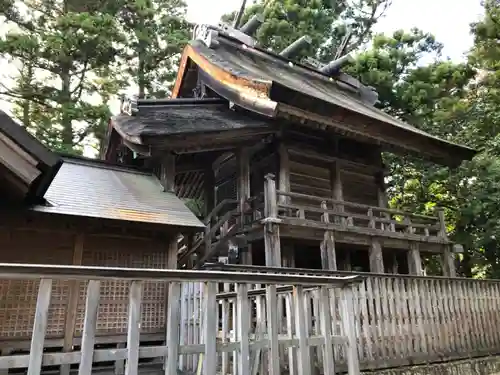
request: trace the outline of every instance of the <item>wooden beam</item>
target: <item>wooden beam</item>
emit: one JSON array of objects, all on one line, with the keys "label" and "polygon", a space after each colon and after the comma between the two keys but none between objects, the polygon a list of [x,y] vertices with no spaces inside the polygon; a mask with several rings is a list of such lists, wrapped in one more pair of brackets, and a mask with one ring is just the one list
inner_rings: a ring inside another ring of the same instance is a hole
[{"label": "wooden beam", "polygon": [[30,348],[29,361],[27,375],[39,375],[41,372],[45,338],[48,321],[50,303],[52,288],[52,279],[41,279],[39,285],[37,301]]},{"label": "wooden beam", "polygon": [[238,176],[237,175],[238,180],[237,189],[239,204],[239,208],[243,218],[243,213],[245,209],[246,202],[250,196],[250,175],[249,154],[247,148],[240,148],[237,152]]},{"label": "wooden beam", "polygon": [[442,256],[442,260],[443,276],[452,277],[452,278],[456,277],[455,255],[454,254],[451,250],[451,246],[450,245],[446,245],[445,244],[444,249]]},{"label": "wooden beam", "polygon": [[[80,294],[80,282],[77,280],[69,280],[69,290],[68,303],[65,320],[65,325],[63,349],[64,352],[71,352],[73,347],[73,342],[76,324],[76,320],[78,305]],[[85,237],[83,233],[78,233],[75,238],[75,242],[72,265],[82,265],[83,254]],[[61,368],[61,375],[69,375],[70,370],[70,366],[64,364]]]},{"label": "wooden beam", "polygon": [[175,177],[176,173],[175,168],[175,155],[169,152],[164,155],[161,161],[161,183],[164,188],[164,192],[175,192]]},{"label": "wooden beam", "polygon": [[[335,246],[335,241],[334,232],[330,230],[326,230],[324,234],[324,238],[320,246],[322,267],[324,269],[333,270],[337,270],[337,264]],[[325,224],[330,222],[329,214],[325,212],[322,216],[322,220]],[[322,202],[321,207],[327,211],[327,206],[326,202]]]},{"label": "wooden beam", "polygon": [[215,176],[214,171],[211,165],[210,165],[205,168],[204,172],[203,181],[204,205],[204,215],[205,217],[212,211],[215,206]]},{"label": "wooden beam", "polygon": [[418,276],[422,276],[423,275],[423,271],[421,257],[418,243],[411,242],[410,245],[410,249],[408,252],[408,264],[409,274]]},{"label": "wooden beam", "polygon": [[384,268],[382,248],[379,240],[373,237],[370,248],[369,253],[370,272],[380,274],[384,273]]},{"label": "wooden beam", "polygon": [[81,349],[81,360],[79,366],[79,375],[91,375],[94,353],[94,348],[96,336],[97,323],[99,306],[100,292],[101,285],[99,280],[89,280],[86,293],[86,298],[84,322]]},{"label": "wooden beam", "polygon": [[[290,192],[290,166],[289,153],[287,148],[285,144],[281,141],[279,145],[278,153],[279,155],[279,190],[287,192]],[[284,204],[289,203],[289,198],[285,196],[280,196],[280,203]]]},{"label": "wooden beam", "polygon": [[[456,277],[455,257],[452,251],[450,245],[443,245],[443,253],[441,254],[442,260],[441,262],[443,271],[443,276]],[[438,215],[440,228],[438,236],[446,240],[448,239],[447,234],[445,215],[444,210],[438,209]]]},{"label": "wooden beam", "polygon": [[277,202],[276,183],[272,174],[266,175],[265,188],[265,214],[267,222],[265,223],[264,234],[265,252],[266,266],[274,266],[281,267],[281,250],[279,228],[279,224],[272,221],[277,219]]}]

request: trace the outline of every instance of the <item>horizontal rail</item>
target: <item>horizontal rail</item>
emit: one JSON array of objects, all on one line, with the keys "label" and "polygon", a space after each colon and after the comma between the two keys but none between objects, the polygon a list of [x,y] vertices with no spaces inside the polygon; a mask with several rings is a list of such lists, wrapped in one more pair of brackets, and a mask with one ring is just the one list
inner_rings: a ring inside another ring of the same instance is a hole
[{"label": "horizontal rail", "polygon": [[215,270],[233,272],[255,272],[262,273],[271,272],[275,274],[305,275],[324,276],[340,276],[357,275],[365,278],[374,277],[393,278],[410,279],[433,280],[452,280],[483,283],[495,283],[500,284],[500,279],[475,279],[459,277],[433,276],[421,276],[406,274],[375,273],[369,272],[357,272],[337,270],[310,269],[300,268],[293,268],[273,267],[253,265],[226,264],[220,263],[206,263],[203,267],[203,269],[210,270]]},{"label": "horizontal rail", "polygon": [[9,279],[36,279],[45,278],[49,279],[100,280],[114,279],[119,280],[140,280],[182,282],[190,281],[213,282],[263,283],[281,285],[285,284],[296,285],[312,285],[339,286],[362,281],[362,277],[354,275],[337,277],[333,276],[310,276],[267,273],[258,273],[192,270],[176,270],[129,268],[74,266],[20,264],[0,263],[0,278]]},{"label": "horizontal rail", "polygon": [[238,203],[238,201],[237,200],[229,199],[224,199],[214,207],[204,220],[204,223],[207,224],[209,223],[213,216],[217,215],[218,213],[224,206],[229,205],[233,205]]},{"label": "horizontal rail", "polygon": [[341,205],[356,208],[370,210],[374,210],[385,213],[410,217],[419,219],[424,220],[430,220],[435,221],[439,219],[437,216],[430,216],[411,213],[392,209],[373,206],[345,201],[328,198],[321,197],[298,193],[281,191],[282,190],[277,190],[277,196],[284,196],[294,198],[309,200],[319,202],[325,202],[332,203],[336,205]]}]

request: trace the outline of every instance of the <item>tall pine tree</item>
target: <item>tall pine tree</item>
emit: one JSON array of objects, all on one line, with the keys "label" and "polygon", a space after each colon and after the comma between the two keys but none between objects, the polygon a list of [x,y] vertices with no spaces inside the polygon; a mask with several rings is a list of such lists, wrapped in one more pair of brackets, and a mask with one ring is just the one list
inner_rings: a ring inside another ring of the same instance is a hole
[{"label": "tall pine tree", "polygon": [[10,26],[10,31],[0,38],[0,55],[19,67],[20,74],[13,85],[4,85],[0,90],[0,96],[14,99],[14,112],[27,127],[31,130],[44,142],[54,149],[72,153],[82,153],[84,140],[102,137],[104,125],[110,114],[106,100],[112,95],[116,94],[120,88],[115,79],[115,57],[118,52],[116,46],[123,41],[123,35],[115,18],[116,8],[108,6],[114,2],[79,3],[71,0],[0,0],[0,10]]},{"label": "tall pine tree", "polygon": [[124,64],[131,80],[137,88],[138,97],[154,97],[161,98],[170,95],[170,88],[173,83],[182,49],[189,39],[190,35],[190,26],[186,20],[186,4],[181,0],[125,0],[118,14],[118,18],[122,25],[126,36],[127,43],[124,49]]}]

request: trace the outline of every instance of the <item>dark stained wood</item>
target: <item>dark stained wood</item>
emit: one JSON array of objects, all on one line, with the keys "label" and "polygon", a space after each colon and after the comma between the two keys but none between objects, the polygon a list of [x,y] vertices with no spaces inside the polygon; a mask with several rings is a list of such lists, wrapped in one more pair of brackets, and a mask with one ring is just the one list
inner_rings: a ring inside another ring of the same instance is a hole
[{"label": "dark stained wood", "polygon": [[161,163],[161,182],[164,188],[164,191],[171,192],[175,192],[175,173],[176,175],[175,167],[175,155],[171,153],[168,153],[163,156]]}]

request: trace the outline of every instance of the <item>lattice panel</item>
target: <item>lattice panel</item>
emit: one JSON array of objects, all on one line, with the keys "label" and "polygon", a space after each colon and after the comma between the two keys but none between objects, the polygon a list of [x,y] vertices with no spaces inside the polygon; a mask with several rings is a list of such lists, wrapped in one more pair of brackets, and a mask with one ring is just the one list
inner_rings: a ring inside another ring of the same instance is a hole
[{"label": "lattice panel", "polygon": [[[74,245],[74,237],[70,234],[50,232],[44,232],[26,229],[7,230],[6,228],[0,228],[0,262],[15,263],[54,264],[71,264]],[[31,336],[36,307],[39,281],[31,280],[0,280],[0,338],[30,338]],[[52,293],[47,332],[48,337],[60,337],[64,335],[65,319],[69,289],[68,282],[58,280],[53,283]]]},{"label": "lattice panel", "polygon": [[[147,268],[164,269],[167,265],[166,251],[167,247],[149,240],[96,236],[86,238],[82,264],[88,266]],[[98,322],[97,326],[98,334],[122,334],[127,332],[128,302],[130,281],[111,281],[101,283],[101,301],[98,316]],[[149,333],[163,331],[165,324],[165,306],[167,287],[166,283],[152,282],[145,282],[143,292],[142,320],[141,331]],[[82,283],[80,287],[80,298],[77,315],[76,335],[81,335],[83,327],[83,318],[85,302],[85,293],[86,283]]]}]

